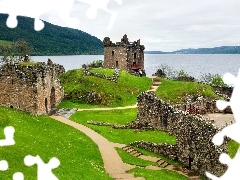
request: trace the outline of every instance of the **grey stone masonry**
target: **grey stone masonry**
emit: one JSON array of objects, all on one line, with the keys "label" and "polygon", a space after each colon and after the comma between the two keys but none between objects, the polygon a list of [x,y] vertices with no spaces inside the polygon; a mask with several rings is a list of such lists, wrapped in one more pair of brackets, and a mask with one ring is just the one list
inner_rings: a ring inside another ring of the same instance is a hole
[{"label": "grey stone masonry", "polygon": [[135,41],[133,42],[129,42],[127,35],[125,34],[121,40],[121,42],[112,43],[112,42],[109,37],[105,37],[103,41],[104,47],[104,67],[107,68],[118,68],[126,71],[130,73],[134,72],[138,72],[140,69],[144,71],[144,51],[145,47],[142,45],[140,45],[140,40]]},{"label": "grey stone masonry", "polygon": [[227,167],[219,162],[219,158],[220,154],[227,151],[227,139],[225,139],[224,144],[220,146],[216,146],[212,143],[212,139],[215,134],[221,129],[216,127],[208,121],[207,117],[200,115],[192,115],[187,112],[175,109],[170,105],[166,103],[157,97],[154,93],[150,92],[139,94],[138,99],[138,112],[136,120],[126,125],[130,128],[147,128],[158,130],[162,130],[167,132],[172,135],[176,136],[177,140],[176,145],[164,144],[159,144],[148,142],[141,141],[132,143],[131,145],[149,150],[167,156],[172,159],[180,161],[183,165],[189,169],[196,171],[199,175],[205,175],[205,172],[208,171],[218,176],[222,175],[226,171]]},{"label": "grey stone masonry", "polygon": [[10,64],[6,64],[1,67],[0,74],[0,105],[17,109],[25,111],[36,115],[47,114],[55,107],[60,103],[64,96],[64,92],[63,88],[60,83],[58,76],[65,71],[62,65],[54,64],[49,58],[48,63],[41,62],[28,65],[23,65],[18,63]]}]

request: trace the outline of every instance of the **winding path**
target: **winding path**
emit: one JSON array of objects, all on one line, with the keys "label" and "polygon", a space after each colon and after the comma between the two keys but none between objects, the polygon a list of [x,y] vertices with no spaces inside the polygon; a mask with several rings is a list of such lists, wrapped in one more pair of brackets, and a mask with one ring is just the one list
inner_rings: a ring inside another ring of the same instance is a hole
[{"label": "winding path", "polygon": [[[114,143],[109,141],[101,135],[96,132],[85,126],[72,121],[67,118],[77,110],[71,110],[73,111],[67,113],[67,117],[64,111],[55,115],[49,116],[52,118],[60,122],[68,125],[82,132],[88,136],[90,138],[97,144],[103,160],[105,171],[112,177],[117,180],[145,180],[145,178],[141,177],[134,177],[134,174],[128,173],[125,172],[127,171],[136,167],[136,166],[123,163],[122,159],[120,157],[115,148],[117,147],[123,149],[127,147],[127,145],[123,144]],[[96,110],[100,111],[120,109],[126,109],[137,108],[137,102],[135,105],[122,107],[108,108],[103,108],[83,109],[79,109],[76,111],[92,111],[92,110],[96,111]],[[148,91],[148,92],[153,91],[151,92],[155,92],[161,83],[158,77],[153,75],[152,80],[152,85]],[[155,162],[159,162],[159,159],[154,157],[141,155],[139,158]],[[174,167],[170,165],[169,165],[167,169],[176,171],[179,173],[189,177],[189,176],[185,174],[180,170],[174,169]],[[158,167],[154,166],[154,167],[150,166],[152,167],[145,167],[147,168],[155,170],[159,170],[162,168]]]},{"label": "winding path", "polygon": [[84,133],[85,134],[95,142],[98,146],[104,163],[104,167],[107,173],[109,173],[111,177],[112,177],[117,180],[142,180],[146,179],[141,177],[135,178],[133,174],[126,173],[126,171],[131,169],[135,167],[136,166],[129,165],[124,163],[118,154],[115,149],[115,147],[119,147],[121,148],[125,146],[125,145],[116,144],[108,141],[108,140],[99,134],[87,127],[60,116],[51,116],[51,118],[73,127],[78,130]]},{"label": "winding path", "polygon": [[[94,108],[90,109],[88,108],[89,109],[85,108],[87,109],[81,108],[80,108],[76,111],[93,111],[97,110],[98,111],[113,110],[129,109],[137,108],[137,103],[131,106],[120,107],[110,108]],[[153,76],[151,77],[152,79],[152,85],[147,92],[155,92],[160,85],[161,83],[158,77],[157,76]]]},{"label": "winding path", "polygon": [[[142,177],[134,177],[134,174],[125,172],[136,167],[133,165],[125,164],[120,157],[115,148],[117,147],[127,151],[130,149],[128,145],[115,143],[109,141],[101,135],[96,132],[85,126],[72,121],[67,118],[77,110],[72,109],[71,112],[67,112],[67,117],[63,110],[63,112],[56,115],[49,116],[52,118],[60,122],[68,125],[84,133],[96,143],[98,147],[102,157],[104,165],[105,171],[112,177],[117,180],[146,180]],[[199,180],[200,178],[194,173],[188,171],[186,172],[182,169],[171,165],[160,159],[155,157],[147,156],[138,153],[137,152],[138,156],[134,153],[134,149],[128,152],[137,157],[146,160],[158,163],[162,167],[152,166],[148,166],[145,168],[155,170],[160,170],[164,168],[175,171],[183,175],[184,175],[190,179],[195,179]],[[97,110],[102,111],[109,110],[122,109],[126,109],[137,108],[137,102],[135,105],[123,107],[109,108],[103,108],[83,109],[79,109],[76,111],[88,111]],[[152,78],[152,85],[148,91],[155,92],[161,83],[158,77],[154,76]],[[162,166],[166,163],[166,167]],[[191,175],[188,173],[192,173]]]}]

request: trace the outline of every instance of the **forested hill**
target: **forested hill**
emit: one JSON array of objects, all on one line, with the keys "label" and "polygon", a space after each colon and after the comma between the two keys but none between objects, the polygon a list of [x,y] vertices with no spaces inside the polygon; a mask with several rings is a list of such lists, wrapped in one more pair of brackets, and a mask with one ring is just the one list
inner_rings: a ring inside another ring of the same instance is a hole
[{"label": "forested hill", "polygon": [[22,38],[29,42],[33,48],[33,52],[32,55],[68,55],[91,54],[103,54],[103,44],[101,40],[85,32],[79,30],[53,25],[45,21],[45,26],[43,30],[39,31],[34,31],[34,19],[26,17],[18,17],[18,26],[12,29],[7,27],[6,22],[8,15],[0,14],[0,40],[12,41],[12,42]]}]

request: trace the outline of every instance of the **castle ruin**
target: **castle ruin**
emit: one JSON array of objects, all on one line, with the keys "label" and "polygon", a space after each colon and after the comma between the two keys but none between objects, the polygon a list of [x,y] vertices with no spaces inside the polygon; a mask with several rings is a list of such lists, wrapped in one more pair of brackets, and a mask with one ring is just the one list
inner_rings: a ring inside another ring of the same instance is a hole
[{"label": "castle ruin", "polygon": [[155,143],[143,141],[138,141],[131,143],[132,146],[139,147],[165,156],[175,161],[181,162],[184,167],[190,170],[193,170],[200,175],[205,176],[205,172],[207,171],[217,176],[221,176],[227,171],[227,166],[219,161],[219,156],[223,153],[227,153],[228,141],[231,139],[224,137],[224,143],[220,146],[216,146],[212,141],[213,136],[220,131],[223,127],[214,125],[207,117],[200,115],[192,115],[185,111],[175,109],[174,107],[160,99],[152,92],[146,92],[138,95],[138,111],[136,120],[128,124],[128,128],[139,129],[145,129],[158,130],[167,132],[171,135],[176,136],[176,144],[159,143]]},{"label": "castle ruin", "polygon": [[112,43],[112,42],[109,37],[105,37],[103,41],[104,45],[104,67],[107,68],[118,68],[126,71],[130,73],[134,72],[138,72],[140,69],[144,71],[144,51],[145,47],[142,45],[140,45],[140,39],[136,41],[132,42],[129,42],[127,35],[125,34],[121,40],[121,42]]},{"label": "castle ruin", "polygon": [[60,65],[52,63],[49,59],[47,64],[43,62],[30,65],[24,65],[19,63],[11,64],[5,64],[1,67],[0,74],[0,105],[25,111],[35,115],[47,114],[55,107],[60,103],[64,96],[64,92],[59,80],[58,81],[58,76],[65,71],[64,67]]}]

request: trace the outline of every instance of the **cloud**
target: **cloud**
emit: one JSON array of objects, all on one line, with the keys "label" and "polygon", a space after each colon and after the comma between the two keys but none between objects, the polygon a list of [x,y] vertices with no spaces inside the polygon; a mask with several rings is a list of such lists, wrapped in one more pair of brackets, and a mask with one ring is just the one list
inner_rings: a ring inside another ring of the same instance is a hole
[{"label": "cloud", "polygon": [[[98,12],[98,16],[94,20],[86,18],[86,12],[89,7],[88,5],[76,1],[72,10],[71,16],[77,17],[80,21],[80,25],[78,28],[91,34],[101,39],[108,35],[113,41],[120,41],[121,37],[126,33],[131,41],[141,39],[142,44],[144,44],[147,50],[157,50],[170,51],[185,48],[212,47],[226,45],[239,45],[240,40],[239,31],[240,33],[239,18],[240,12],[238,9],[240,1],[236,0],[197,0],[153,0],[149,1],[143,0],[123,0],[122,6],[111,0],[108,6],[110,10],[119,13],[112,29],[108,31],[107,27],[111,17],[110,13],[100,10]],[[52,21],[56,20],[57,24],[61,22],[56,17],[48,19]]]}]

